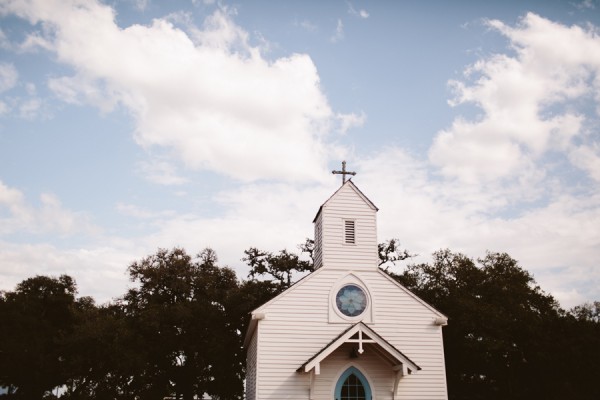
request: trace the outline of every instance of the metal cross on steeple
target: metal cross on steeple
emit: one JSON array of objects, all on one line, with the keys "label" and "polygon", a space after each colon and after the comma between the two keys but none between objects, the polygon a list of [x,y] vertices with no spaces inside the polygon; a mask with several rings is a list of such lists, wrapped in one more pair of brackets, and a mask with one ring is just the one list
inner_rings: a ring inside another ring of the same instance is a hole
[{"label": "metal cross on steeple", "polygon": [[342,161],[342,170],[340,171],[333,170],[332,173],[333,174],[342,174],[343,178],[343,185],[346,181],[346,175],[350,175],[355,176],[356,174],[356,172],[350,172],[346,171],[346,161]]}]

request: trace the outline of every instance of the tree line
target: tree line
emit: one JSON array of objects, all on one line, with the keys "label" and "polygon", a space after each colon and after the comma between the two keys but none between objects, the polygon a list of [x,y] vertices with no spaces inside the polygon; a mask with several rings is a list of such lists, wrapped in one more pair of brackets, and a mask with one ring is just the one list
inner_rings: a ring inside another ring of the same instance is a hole
[{"label": "tree line", "polygon": [[[0,293],[0,399],[195,399],[207,394],[214,399],[242,399],[245,362],[243,342],[251,311],[289,287],[298,278],[312,270],[312,262],[286,250],[274,253],[253,248],[246,250],[243,260],[251,268],[248,278],[240,280],[232,269],[218,264],[217,254],[209,248],[192,257],[183,248],[163,249],[129,265],[128,272],[133,287],[120,297],[107,304],[97,305],[92,297],[78,296],[76,282],[69,276],[36,276],[20,282],[14,290]],[[600,391],[596,381],[600,373],[600,302],[584,304],[567,311],[561,309],[557,301],[538,286],[532,276],[506,253],[489,253],[477,260],[446,250],[435,251],[431,263],[409,264],[400,268],[395,263],[410,260],[412,255],[393,239],[379,245],[380,268],[450,318],[443,330],[449,399],[598,399]],[[299,249],[312,257],[312,241],[307,240]]]}]

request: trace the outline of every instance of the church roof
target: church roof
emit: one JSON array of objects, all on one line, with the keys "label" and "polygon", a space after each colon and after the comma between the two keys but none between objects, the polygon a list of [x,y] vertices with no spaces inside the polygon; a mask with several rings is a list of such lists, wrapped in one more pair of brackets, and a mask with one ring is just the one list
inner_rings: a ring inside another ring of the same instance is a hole
[{"label": "church roof", "polygon": [[316,215],[313,220],[313,224],[316,221],[324,206],[326,206],[329,201],[333,198],[339,193],[341,189],[347,186],[351,187],[368,205],[376,211],[379,210],[370,199],[369,200],[365,194],[353,183],[351,179],[350,179],[343,184],[321,205]]},{"label": "church roof", "polygon": [[345,343],[358,343],[359,347],[358,353],[362,353],[363,349],[363,345],[367,345],[369,350],[375,351],[378,355],[385,359],[395,367],[401,366],[406,368],[410,371],[416,371],[422,369],[409,358],[383,338],[367,325],[361,322],[352,325],[342,332],[326,346],[314,355],[296,370],[299,372],[308,372],[315,368],[319,368],[319,364],[339,347]]}]

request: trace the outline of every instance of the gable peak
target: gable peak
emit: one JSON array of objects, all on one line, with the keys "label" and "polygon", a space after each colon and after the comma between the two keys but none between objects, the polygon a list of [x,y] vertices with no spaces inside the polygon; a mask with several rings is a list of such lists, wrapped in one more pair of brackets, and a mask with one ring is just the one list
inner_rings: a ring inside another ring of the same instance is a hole
[{"label": "gable peak", "polygon": [[336,190],[320,207],[314,219],[313,218],[313,223],[316,221],[323,208],[337,196],[341,192],[346,188],[350,188],[352,190],[370,207],[376,212],[379,210],[369,198],[355,185],[351,179],[349,179],[341,185],[341,187]]}]

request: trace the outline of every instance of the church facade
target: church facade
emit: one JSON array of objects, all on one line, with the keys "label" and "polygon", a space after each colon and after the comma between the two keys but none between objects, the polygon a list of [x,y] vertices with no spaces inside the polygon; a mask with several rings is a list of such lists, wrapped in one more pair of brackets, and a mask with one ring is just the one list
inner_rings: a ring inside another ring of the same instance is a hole
[{"label": "church facade", "polygon": [[448,319],[391,278],[378,267],[376,207],[349,179],[320,208],[314,220],[315,230],[314,271],[275,298],[253,311],[245,343],[247,353],[246,396],[248,400],[287,399],[350,400],[447,399],[442,330]]}]

